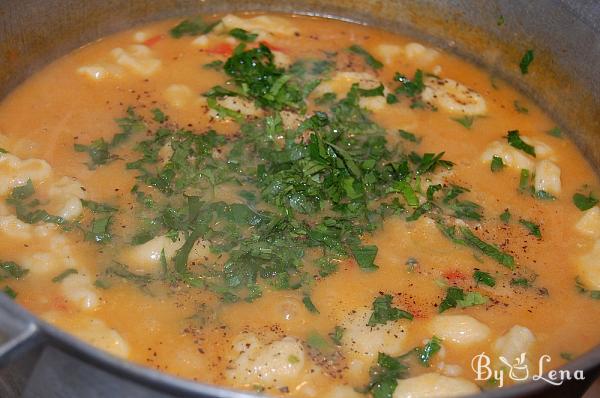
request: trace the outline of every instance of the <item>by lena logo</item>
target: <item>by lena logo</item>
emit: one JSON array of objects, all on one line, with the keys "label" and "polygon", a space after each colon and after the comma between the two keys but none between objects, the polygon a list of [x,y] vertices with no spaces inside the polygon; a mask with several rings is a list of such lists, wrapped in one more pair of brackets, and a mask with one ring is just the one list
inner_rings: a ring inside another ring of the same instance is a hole
[{"label": "by lena logo", "polygon": [[515,382],[524,381],[530,379],[535,381],[540,380],[556,386],[560,385],[567,380],[585,380],[583,370],[576,370],[572,372],[569,370],[553,370],[545,371],[543,367],[551,361],[551,356],[546,354],[542,355],[539,359],[537,369],[534,369],[527,359],[526,353],[522,353],[511,361],[502,356],[499,356],[500,366],[492,366],[490,356],[483,352],[473,357],[471,363],[472,369],[476,375],[476,380],[481,381],[489,381],[496,382],[499,387],[503,387],[507,378]]}]

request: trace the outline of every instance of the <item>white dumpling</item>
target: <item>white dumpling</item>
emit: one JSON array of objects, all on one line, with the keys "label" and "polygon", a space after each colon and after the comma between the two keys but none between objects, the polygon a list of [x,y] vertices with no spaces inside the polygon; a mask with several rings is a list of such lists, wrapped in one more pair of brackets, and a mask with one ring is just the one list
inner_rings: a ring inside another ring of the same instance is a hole
[{"label": "white dumpling", "polygon": [[[237,112],[243,115],[248,116],[260,117],[263,113],[262,109],[256,107],[255,103],[251,100],[239,97],[231,96],[227,96],[222,98],[217,98],[217,104],[226,108]],[[211,113],[214,116],[218,115],[216,111],[211,109]]]},{"label": "white dumpling", "polygon": [[99,304],[99,299],[90,277],[87,274],[81,273],[69,275],[61,281],[61,290],[65,297],[71,302],[77,305],[84,310],[90,310],[95,308]]},{"label": "white dumpling", "polygon": [[397,56],[402,53],[402,48],[397,45],[385,43],[381,43],[375,47],[375,52],[378,57],[380,57],[384,64],[388,65],[393,63]]},{"label": "white dumpling", "polygon": [[30,179],[34,183],[40,182],[50,177],[52,171],[51,167],[45,160],[39,159],[28,159],[22,160],[16,156],[6,153],[0,153],[0,197],[11,192],[15,187],[25,185]]},{"label": "white dumpling", "polygon": [[421,94],[422,100],[435,106],[440,109],[450,113],[470,115],[481,115],[486,113],[487,107],[485,99],[479,93],[456,81],[451,79],[440,79],[433,77],[429,77],[424,80],[425,86]]},{"label": "white dumpling", "polygon": [[473,317],[466,315],[436,315],[429,323],[428,328],[429,332],[445,341],[463,345],[477,343],[486,340],[489,336],[490,332],[490,328]]},{"label": "white dumpling", "polygon": [[589,253],[581,257],[578,266],[579,276],[586,287],[593,290],[600,290],[600,239],[598,239]]},{"label": "white dumpling", "polygon": [[156,58],[149,47],[141,44],[130,45],[127,49],[119,48],[115,48],[110,52],[116,63],[134,73],[143,77],[148,77],[157,72],[160,68],[162,63],[160,59]]},{"label": "white dumpling", "polygon": [[580,233],[586,236],[593,238],[600,238],[600,208],[597,206],[595,206],[585,211],[575,226],[576,230]]},{"label": "white dumpling", "polygon": [[32,236],[33,229],[32,225],[23,222],[13,215],[8,215],[6,216],[0,216],[0,236],[4,236],[4,239],[9,238],[23,240],[30,240]]},{"label": "white dumpling", "polygon": [[127,358],[130,351],[129,343],[114,329],[101,320],[96,318],[86,316],[73,319],[73,317],[56,311],[52,311],[41,315],[43,319],[53,324],[64,327],[68,324],[67,330],[74,335],[84,341],[98,348],[106,351],[116,356],[123,358]]},{"label": "white dumpling", "polygon": [[85,192],[82,188],[82,184],[78,180],[64,176],[50,185],[48,192],[51,202],[47,210],[52,214],[56,215],[68,220],[72,220],[80,216],[83,211],[83,207],[81,201],[85,196]]},{"label": "white dumpling", "polygon": [[419,66],[427,66],[434,62],[439,56],[439,52],[433,49],[416,42],[412,42],[404,45],[404,54],[406,58],[410,61],[415,63]]},{"label": "white dumpling", "polygon": [[167,103],[171,106],[175,108],[182,108],[189,104],[193,100],[195,96],[192,90],[189,86],[182,84],[171,84],[165,89],[163,94]]},{"label": "white dumpling", "polygon": [[232,358],[231,365],[226,371],[226,377],[235,384],[242,386],[257,384],[267,387],[280,387],[299,376],[304,369],[306,356],[303,346],[297,338],[288,337],[263,345],[254,334],[243,334],[238,337],[232,347]]},{"label": "white dumpling", "polygon": [[414,398],[457,397],[480,393],[480,389],[477,385],[463,378],[445,376],[435,373],[427,373],[419,376],[398,380],[398,384],[392,398]]},{"label": "white dumpling", "polygon": [[535,341],[535,336],[528,328],[519,325],[515,325],[505,334],[497,339],[493,344],[493,348],[498,357],[502,356],[511,364],[519,358],[520,358],[522,354],[528,354]]},{"label": "white dumpling", "polygon": [[507,143],[498,141],[493,141],[488,146],[481,156],[481,161],[486,163],[491,162],[494,156],[500,157],[505,165],[512,168],[520,170],[522,169],[526,169],[532,172],[535,168],[535,164],[531,156],[511,146]]},{"label": "white dumpling", "polygon": [[229,14],[222,18],[221,23],[224,28],[216,29],[217,31],[222,30],[228,31],[235,28],[240,28],[258,34],[257,40],[263,40],[267,38],[266,33],[278,34],[286,36],[293,36],[298,30],[289,20],[273,16],[266,16],[262,15],[249,18],[242,18]]},{"label": "white dumpling", "polygon": [[[351,88],[353,84],[358,84],[359,88],[364,89],[373,89],[379,87],[381,83],[375,75],[365,72],[355,72],[348,71],[344,72],[338,72],[329,80],[323,82],[317,86],[313,92],[316,97],[331,92],[335,93],[338,97],[343,98]],[[376,96],[372,97],[361,97],[358,104],[363,108],[373,111],[379,111],[386,107],[387,104],[384,96]],[[384,88],[384,95],[390,91]]]},{"label": "white dumpling", "polygon": [[534,186],[536,191],[544,191],[556,196],[560,195],[561,191],[561,169],[553,162],[549,160],[541,160],[536,164],[535,171]]},{"label": "white dumpling", "polygon": [[389,322],[372,326],[367,325],[372,312],[370,309],[361,309],[347,316],[341,324],[345,329],[342,339],[343,346],[350,356],[371,360],[377,356],[380,351],[389,355],[398,355],[404,352],[406,348],[405,343],[407,332],[406,324],[402,321]]},{"label": "white dumpling", "polygon": [[526,143],[534,147],[534,151],[537,159],[545,159],[552,158],[554,154],[554,151],[551,146],[537,139],[531,138],[526,136],[522,136],[521,139]]},{"label": "white dumpling", "polygon": [[196,37],[192,42],[192,44],[198,47],[204,48],[208,46],[210,41],[208,35],[204,34]]},{"label": "white dumpling", "polygon": [[[122,251],[120,255],[120,260],[127,265],[130,271],[137,274],[156,273],[161,269],[160,259],[162,251],[164,250],[166,259],[170,260],[183,245],[185,241],[182,233],[176,241],[164,235],[156,237],[140,245],[132,246]],[[199,239],[194,245],[188,257],[188,261],[200,260],[209,254],[209,249],[207,243]]]}]

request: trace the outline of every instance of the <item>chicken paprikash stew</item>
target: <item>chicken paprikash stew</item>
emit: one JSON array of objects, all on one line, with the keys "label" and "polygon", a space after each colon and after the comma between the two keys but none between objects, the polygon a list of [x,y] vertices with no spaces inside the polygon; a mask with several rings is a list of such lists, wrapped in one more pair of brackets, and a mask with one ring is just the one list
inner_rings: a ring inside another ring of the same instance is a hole
[{"label": "chicken paprikash stew", "polygon": [[[0,104],[0,288],[33,313],[99,348],[142,365],[188,379],[277,396],[310,397],[403,397],[467,395],[510,384],[564,363],[600,342],[600,186],[596,174],[566,135],[538,106],[495,76],[443,51],[373,28],[332,20],[296,16],[242,14],[198,17],[149,25],[99,40],[52,63],[13,92]],[[536,71],[535,50],[526,50],[514,66],[524,77]]]}]

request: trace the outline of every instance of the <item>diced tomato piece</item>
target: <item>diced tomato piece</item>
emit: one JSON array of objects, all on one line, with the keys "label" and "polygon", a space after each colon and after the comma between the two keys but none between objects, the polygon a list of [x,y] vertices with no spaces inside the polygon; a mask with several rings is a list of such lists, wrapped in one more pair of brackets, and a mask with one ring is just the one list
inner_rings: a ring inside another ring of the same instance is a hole
[{"label": "diced tomato piece", "polygon": [[461,272],[457,270],[450,270],[452,271],[447,271],[442,274],[445,278],[451,281],[459,280],[463,280],[466,279],[465,275]]},{"label": "diced tomato piece", "polygon": [[162,35],[157,35],[155,36],[150,38],[144,41],[143,44],[149,47],[151,47],[155,44],[162,39]]},{"label": "diced tomato piece", "polygon": [[233,52],[233,48],[230,44],[226,43],[222,43],[214,47],[207,49],[206,52],[211,54],[228,55],[232,54]]},{"label": "diced tomato piece", "polygon": [[65,298],[62,296],[53,296],[51,299],[51,304],[53,309],[56,310],[62,311],[66,311],[68,307]]}]

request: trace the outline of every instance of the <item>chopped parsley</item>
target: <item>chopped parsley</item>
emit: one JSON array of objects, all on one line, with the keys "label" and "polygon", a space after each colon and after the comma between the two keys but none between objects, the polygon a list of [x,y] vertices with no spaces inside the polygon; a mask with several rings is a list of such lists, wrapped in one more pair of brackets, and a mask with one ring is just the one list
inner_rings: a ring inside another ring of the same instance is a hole
[{"label": "chopped parsley", "polygon": [[515,265],[514,258],[510,255],[504,252],[495,246],[483,241],[473,234],[469,228],[465,227],[461,227],[460,230],[462,234],[464,240],[467,245],[472,247],[478,250],[485,255],[495,260],[502,265],[510,269],[514,269]]},{"label": "chopped parsley", "polygon": [[589,296],[591,298],[596,300],[600,300],[600,290],[591,290],[585,286],[585,285],[578,276],[575,280],[575,287],[578,292],[583,295]]},{"label": "chopped parsley", "polygon": [[560,355],[561,358],[565,360],[570,361],[574,359],[574,355],[572,353],[568,352],[561,352]]},{"label": "chopped parsley", "polygon": [[531,221],[523,219],[519,219],[519,223],[525,227],[529,232],[532,235],[539,239],[543,238],[542,237],[539,225]]},{"label": "chopped parsley", "polygon": [[530,174],[529,170],[527,169],[521,169],[520,173],[519,186],[519,191],[521,192],[525,192],[529,190]]},{"label": "chopped parsley", "polygon": [[73,268],[69,268],[67,269],[51,279],[52,283],[58,283],[62,281],[69,276],[74,274],[78,274],[78,270],[77,270]]},{"label": "chopped parsley", "polygon": [[386,97],[386,103],[391,105],[399,102],[398,98],[395,94],[389,93],[388,93]]},{"label": "chopped parsley", "polygon": [[528,73],[530,64],[533,62],[534,58],[534,53],[532,49],[528,49],[523,56],[519,64],[520,72],[524,75]]},{"label": "chopped parsley", "polygon": [[524,114],[528,114],[529,112],[528,108],[524,107],[518,100],[516,100],[513,102],[514,108],[518,113]]},{"label": "chopped parsley", "polygon": [[111,222],[112,216],[106,216],[108,217],[97,218],[92,221],[90,230],[84,232],[85,240],[90,241],[97,243],[106,243],[112,240],[112,235],[109,230]]},{"label": "chopped parsley", "polygon": [[221,60],[215,60],[213,61],[212,61],[203,65],[204,70],[205,69],[209,69],[219,71],[221,71],[224,64],[225,63]]},{"label": "chopped parsley", "polygon": [[563,137],[563,133],[561,129],[558,127],[553,127],[547,131],[547,134],[553,137],[557,138],[561,138]]},{"label": "chopped parsley", "polygon": [[25,276],[30,270],[24,268],[18,264],[9,260],[8,262],[0,262],[0,281],[9,278],[15,279],[19,279]]},{"label": "chopped parsley", "polygon": [[485,304],[487,301],[486,297],[477,292],[464,292],[463,289],[453,286],[447,288],[446,292],[446,296],[440,304],[437,310],[441,313],[449,309],[458,307],[462,308]]},{"label": "chopped parsley", "polygon": [[305,295],[302,300],[303,303],[309,312],[317,314],[319,314],[319,311],[312,301],[310,296],[309,295]]},{"label": "chopped parsley", "polygon": [[313,331],[308,334],[306,341],[306,344],[311,348],[320,352],[325,355],[333,353],[335,351],[335,347],[325,338],[315,331]]},{"label": "chopped parsley", "polygon": [[367,64],[374,69],[379,69],[383,67],[383,63],[378,60],[362,47],[358,45],[354,44],[348,48],[349,51],[362,57]]},{"label": "chopped parsley", "polygon": [[[233,55],[223,65],[224,72],[231,77],[232,81],[237,87],[237,91],[226,90],[219,86],[215,87],[205,95],[210,99],[226,95],[237,95],[254,99],[259,107],[277,109],[290,108],[304,111],[306,105],[303,98],[310,92],[304,92],[299,81],[283,69],[275,66],[273,52],[265,45],[260,43],[258,47],[246,50],[245,44],[241,43],[234,51]],[[317,87],[312,82],[311,87]]]},{"label": "chopped parsley", "polygon": [[118,159],[118,156],[110,152],[111,150],[127,141],[134,133],[140,132],[145,130],[146,126],[141,117],[137,115],[132,107],[128,107],[126,116],[115,120],[120,128],[120,132],[114,135],[111,141],[107,142],[102,138],[92,141],[90,145],[74,144],[74,150],[77,152],[87,153],[90,161],[86,164],[90,170],[94,170],[99,166],[104,165]]},{"label": "chopped parsley", "polygon": [[14,300],[17,296],[17,292],[14,289],[7,285],[2,289],[2,292],[8,296],[10,298]]},{"label": "chopped parsley", "polygon": [[501,221],[505,224],[507,224],[510,222],[511,216],[509,209],[505,209],[500,215],[499,217]]},{"label": "chopped parsley", "polygon": [[405,130],[400,129],[399,132],[400,137],[410,142],[416,143],[420,143],[421,139],[414,134]]},{"label": "chopped parsley", "polygon": [[509,144],[515,148],[521,150],[526,153],[536,158],[535,148],[522,140],[518,130],[512,130],[508,132],[507,139]]},{"label": "chopped parsley", "polygon": [[452,118],[450,119],[458,123],[467,129],[471,128],[475,119],[475,117],[470,115],[465,115],[465,116],[458,118]]},{"label": "chopped parsley", "polygon": [[510,284],[511,286],[515,286],[527,288],[532,286],[532,282],[528,279],[523,277],[518,277],[520,278],[513,278],[510,280]]},{"label": "chopped parsley", "polygon": [[548,192],[547,192],[543,190],[538,190],[540,191],[535,191],[533,194],[534,198],[541,200],[546,200],[551,201],[556,200],[556,197]]},{"label": "chopped parsley", "polygon": [[167,121],[168,120],[168,116],[165,115],[163,111],[158,108],[154,108],[150,111],[153,115],[153,120],[159,123],[163,123]]},{"label": "chopped parsley", "polygon": [[367,324],[369,326],[374,326],[378,324],[385,324],[390,321],[395,321],[401,319],[413,320],[413,315],[408,312],[391,306],[392,300],[392,295],[386,294],[376,298],[373,303],[372,306],[373,311]]},{"label": "chopped parsley", "polygon": [[177,39],[187,35],[190,36],[196,36],[209,33],[220,21],[210,22],[203,21],[203,17],[199,16],[191,19],[186,19],[181,22],[171,29],[169,32],[172,37]]},{"label": "chopped parsley", "polygon": [[377,246],[373,245],[357,245],[351,248],[351,252],[358,264],[361,269],[370,271],[375,270],[379,267],[373,263],[377,254],[378,250]]},{"label": "chopped parsley", "polygon": [[31,179],[28,179],[25,185],[15,187],[12,191],[10,197],[13,200],[23,200],[28,198],[34,194],[35,190]]},{"label": "chopped parsley", "polygon": [[422,348],[418,346],[415,350],[417,358],[422,365],[426,367],[430,367],[430,362],[433,356],[442,348],[441,343],[441,339],[436,336],[432,336],[432,337]]},{"label": "chopped parsley", "polygon": [[336,326],[333,331],[328,334],[330,338],[333,342],[335,345],[340,346],[342,345],[342,339],[345,331],[344,327]]},{"label": "chopped parsley", "polygon": [[117,208],[107,204],[103,203],[96,202],[88,200],[81,199],[82,206],[87,208],[93,212],[96,213],[110,213],[115,212],[118,210]]},{"label": "chopped parsley", "polygon": [[249,32],[243,29],[239,28],[235,28],[229,31],[229,35],[243,42],[251,42],[255,41],[258,36],[258,34]]},{"label": "chopped parsley", "polygon": [[369,371],[370,377],[370,383],[365,387],[366,392],[370,392],[373,398],[392,398],[393,394],[396,389],[398,379],[406,378],[408,375],[408,366],[402,363],[400,359],[388,355],[380,352],[378,354],[376,365],[372,366]]},{"label": "chopped parsley", "polygon": [[590,192],[587,196],[583,194],[579,193],[575,193],[572,198],[573,202],[578,209],[582,211],[588,210],[595,206],[600,201]]},{"label": "chopped parsley", "polygon": [[[414,98],[415,97],[422,92],[425,87],[423,79],[423,73],[421,69],[417,69],[412,80],[404,75],[396,72],[394,76],[394,80],[401,83],[401,85],[395,89],[395,93],[399,95],[404,95],[410,98]],[[413,101],[413,106],[415,104]]]},{"label": "chopped parsley", "polygon": [[479,270],[475,270],[473,274],[473,278],[476,282],[478,284],[483,284],[490,287],[494,287],[496,285],[496,281],[494,277],[490,274],[486,272]]},{"label": "chopped parsley", "polygon": [[497,172],[503,169],[505,166],[503,162],[502,158],[494,155],[492,158],[492,160],[490,166],[492,172]]}]

